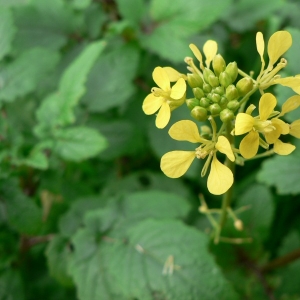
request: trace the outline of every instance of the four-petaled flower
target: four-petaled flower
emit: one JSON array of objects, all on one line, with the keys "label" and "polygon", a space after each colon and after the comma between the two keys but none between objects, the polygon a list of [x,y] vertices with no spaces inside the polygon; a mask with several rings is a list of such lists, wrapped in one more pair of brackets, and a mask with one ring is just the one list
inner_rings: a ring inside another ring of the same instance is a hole
[{"label": "four-petaled flower", "polygon": [[207,159],[200,175],[204,177],[210,163],[211,167],[207,183],[208,190],[213,194],[218,195],[225,193],[233,184],[233,174],[231,170],[217,159],[216,155],[217,151],[224,153],[233,162],[235,159],[231,146],[227,138],[223,136],[216,137],[216,132],[213,132],[213,136],[212,140],[207,140],[200,136],[197,126],[194,122],[187,120],[183,120],[172,125],[169,131],[169,134],[173,139],[181,141],[188,141],[192,143],[200,143],[201,145],[193,151],[172,151],[165,154],[161,159],[161,169],[168,177],[177,178],[185,174],[195,158],[202,159],[207,158]]},{"label": "four-petaled flower", "polygon": [[[149,95],[144,100],[142,108],[145,114],[150,115],[155,113],[159,110],[156,120],[156,126],[159,128],[164,128],[168,124],[171,115],[171,111],[183,104],[185,100],[186,84],[184,79],[180,73],[169,67],[169,68],[156,67],[153,72],[153,78],[155,82],[159,88],[154,87]],[[176,82],[171,88],[170,82],[175,80]]]},{"label": "four-petaled flower", "polygon": [[[252,158],[258,153],[259,144],[265,148],[274,143],[274,152],[281,155],[289,155],[295,148],[295,146],[287,143],[283,143],[279,138],[282,133],[284,135],[290,133],[290,125],[279,119],[284,114],[297,108],[300,104],[300,96],[296,95],[290,98],[284,103],[281,113],[273,111],[277,104],[275,96],[270,93],[265,93],[261,98],[259,102],[259,115],[255,117],[251,116],[252,111],[256,108],[253,104],[248,107],[246,113],[239,113],[236,118],[235,127],[235,135],[240,135],[248,133],[242,140],[239,147],[241,153],[244,158]],[[265,143],[260,137],[259,132],[263,135],[266,141]],[[294,135],[300,134],[299,130],[294,129]]]}]

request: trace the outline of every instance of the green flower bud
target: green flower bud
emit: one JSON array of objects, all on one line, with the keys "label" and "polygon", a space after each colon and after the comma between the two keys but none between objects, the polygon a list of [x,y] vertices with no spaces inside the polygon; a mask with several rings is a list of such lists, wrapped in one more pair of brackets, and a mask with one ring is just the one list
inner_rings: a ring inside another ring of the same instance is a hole
[{"label": "green flower bud", "polygon": [[213,92],[220,95],[221,96],[223,96],[225,92],[225,90],[223,86],[218,86],[220,87],[216,87],[214,90],[213,88]]},{"label": "green flower bud", "polygon": [[203,85],[203,90],[206,94],[207,93],[211,92],[212,88],[210,85],[204,82]]},{"label": "green flower bud", "polygon": [[197,106],[193,108],[191,112],[191,116],[197,120],[200,121],[205,121],[207,118],[207,110],[205,108],[198,106]]},{"label": "green flower bud", "polygon": [[225,60],[223,58],[220,54],[217,54],[214,58],[212,63],[214,71],[217,76],[219,76],[221,72],[223,72],[225,70],[226,66]]},{"label": "green flower bud", "polygon": [[194,88],[193,89],[194,96],[198,99],[202,99],[200,98],[204,97],[204,93],[202,89],[198,87]]},{"label": "green flower bud", "polygon": [[189,109],[192,110],[195,106],[199,106],[199,100],[196,98],[192,98],[190,99],[186,99],[186,103]]},{"label": "green flower bud", "polygon": [[238,98],[239,94],[237,88],[233,85],[229,85],[226,89],[226,96],[228,99],[230,101]]},{"label": "green flower bud", "polygon": [[209,75],[208,78],[208,83],[213,87],[218,87],[219,85],[219,80],[216,76],[212,75]]},{"label": "green flower bud", "polygon": [[212,93],[211,99],[213,102],[218,103],[220,101],[221,97],[221,96],[215,93]]},{"label": "green flower bud", "polygon": [[207,98],[204,97],[200,99],[200,105],[199,103],[200,106],[205,108],[209,107],[210,103],[210,100]]},{"label": "green flower bud", "polygon": [[202,87],[203,85],[203,79],[197,74],[189,74],[191,73],[187,74],[187,78],[188,84],[189,84],[191,88]]},{"label": "green flower bud", "polygon": [[219,80],[220,84],[226,88],[232,83],[232,80],[230,76],[227,72],[223,71],[225,72],[221,72],[219,76]]},{"label": "green flower bud", "polygon": [[209,126],[205,125],[204,125],[200,127],[200,132],[202,137],[208,139],[210,138],[211,134],[211,128]]},{"label": "green flower bud", "polygon": [[222,110],[220,114],[220,117],[221,121],[225,123],[226,122],[228,122],[234,119],[234,115],[233,111],[229,110],[231,109],[225,108],[227,109]]},{"label": "green flower bud", "polygon": [[219,104],[215,103],[211,105],[210,104],[209,109],[212,115],[216,115],[220,113],[222,109],[221,108]]},{"label": "green flower bud", "polygon": [[245,95],[252,90],[253,86],[253,81],[252,79],[248,77],[244,77],[237,82],[236,87],[240,96],[244,96]]},{"label": "green flower bud", "polygon": [[233,111],[234,112],[238,109],[240,104],[239,103],[237,100],[232,100],[234,101],[229,101],[227,105],[227,108]]},{"label": "green flower bud", "polygon": [[225,70],[226,73],[230,76],[232,81],[231,80],[232,84],[236,79],[238,75],[238,68],[236,62],[232,62],[228,64]]},{"label": "green flower bud", "polygon": [[222,96],[219,102],[219,105],[223,108],[225,108],[226,107],[228,103],[228,99],[224,96]]},{"label": "green flower bud", "polygon": [[214,76],[215,78],[215,74],[210,70],[211,69],[205,68],[203,72],[203,77],[205,82],[208,83],[210,82],[208,80],[209,76]]}]

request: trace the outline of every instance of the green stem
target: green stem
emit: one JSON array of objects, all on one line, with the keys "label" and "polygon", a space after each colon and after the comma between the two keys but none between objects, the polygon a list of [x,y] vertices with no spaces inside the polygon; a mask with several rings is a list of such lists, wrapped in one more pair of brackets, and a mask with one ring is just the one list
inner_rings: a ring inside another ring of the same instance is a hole
[{"label": "green stem", "polygon": [[244,110],[246,103],[251,95],[258,90],[259,86],[257,85],[255,85],[253,89],[244,96],[240,102],[240,107],[239,112],[244,112]]},{"label": "green stem", "polygon": [[272,149],[270,150],[269,150],[263,153],[257,155],[251,158],[245,159],[245,161],[247,161],[261,158],[269,156],[273,154],[274,154],[274,150]]}]

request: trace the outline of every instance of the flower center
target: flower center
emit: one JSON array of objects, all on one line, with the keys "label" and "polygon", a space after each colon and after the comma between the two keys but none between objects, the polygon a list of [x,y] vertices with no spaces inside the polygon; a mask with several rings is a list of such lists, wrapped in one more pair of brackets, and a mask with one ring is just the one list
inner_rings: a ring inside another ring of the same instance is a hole
[{"label": "flower center", "polygon": [[169,98],[170,94],[170,92],[163,91],[162,89],[155,87],[154,86],[151,90],[151,91],[154,95],[154,96],[158,97]]},{"label": "flower center", "polygon": [[276,130],[276,127],[272,125],[272,121],[270,120],[259,120],[255,119],[254,122],[254,127],[257,131],[265,133],[270,132]]},{"label": "flower center", "polygon": [[210,142],[206,144],[203,144],[197,148],[195,150],[195,154],[198,159],[203,159],[214,149],[215,145],[215,143],[214,142]]}]

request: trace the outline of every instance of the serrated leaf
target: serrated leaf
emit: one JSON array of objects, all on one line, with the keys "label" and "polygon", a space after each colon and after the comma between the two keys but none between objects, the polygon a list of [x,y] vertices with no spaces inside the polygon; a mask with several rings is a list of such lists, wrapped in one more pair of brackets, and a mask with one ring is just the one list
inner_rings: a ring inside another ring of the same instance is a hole
[{"label": "serrated leaf", "polygon": [[[124,236],[119,236],[117,232],[112,232],[101,240],[96,238],[99,233],[84,229],[77,233],[73,240],[75,251],[70,263],[70,272],[73,276],[78,288],[79,299],[92,300],[98,299],[100,295],[106,299],[129,299],[133,298],[147,300],[151,300],[155,298],[176,300],[221,299],[237,299],[237,296],[221,273],[207,249],[208,238],[202,233],[185,225],[179,221],[167,220],[153,220],[149,219],[139,223],[127,231]],[[164,268],[166,272],[162,275]]]},{"label": "serrated leaf", "polygon": [[299,177],[300,179],[300,163],[299,165],[300,158],[295,155],[290,155],[286,156],[277,156],[269,159],[265,161],[262,165],[262,167],[257,176],[257,180],[270,186],[275,186],[278,193],[282,195],[287,194],[299,194],[300,192]]},{"label": "serrated leaf", "polygon": [[57,63],[59,59],[59,54],[50,50],[40,48],[36,48],[23,53],[12,62],[2,66],[0,72],[0,83],[1,87],[0,92],[0,100],[4,101],[9,102],[13,101],[19,97],[24,96],[35,89],[37,85],[40,80],[44,80],[48,72],[49,72],[54,68]]},{"label": "serrated leaf", "polygon": [[75,127],[71,128],[56,130],[54,134],[54,144],[53,151],[62,158],[68,160],[76,161],[80,161],[94,156],[103,150],[106,146],[106,141],[104,137],[97,131],[91,128],[85,127]]},{"label": "serrated leaf", "polygon": [[132,82],[136,75],[139,59],[139,49],[132,45],[126,45],[114,48],[112,51],[101,56],[93,68],[88,78],[87,85],[87,92],[83,99],[83,101],[91,112],[103,112],[113,107],[118,106],[126,102],[135,91],[135,87]]},{"label": "serrated leaf", "polygon": [[105,46],[105,42],[101,41],[92,43],[86,47],[69,67],[65,71],[63,74],[59,84],[59,89],[57,92],[50,95],[43,101],[37,112],[37,118],[39,123],[35,128],[35,132],[40,138],[50,133],[47,132],[58,125],[62,126],[72,124],[75,120],[73,109],[78,103],[80,99],[85,92],[85,83],[87,76],[95,61]]},{"label": "serrated leaf", "polygon": [[19,272],[12,269],[8,269],[1,272],[0,273],[0,299],[7,300],[21,300],[25,299],[24,290],[22,281],[21,276]]},{"label": "serrated leaf", "polygon": [[47,246],[46,252],[46,256],[50,273],[50,275],[54,277],[59,283],[65,286],[72,286],[73,284],[71,277],[69,276],[67,272],[68,260],[70,256],[71,252],[71,247],[68,243],[68,240],[58,235],[53,237]]},{"label": "serrated leaf", "polygon": [[11,43],[14,37],[16,30],[15,26],[14,25],[12,14],[10,10],[8,9],[2,8],[0,11],[0,61],[11,49]]},{"label": "serrated leaf", "polygon": [[129,0],[125,1],[121,0],[117,0],[118,9],[122,17],[133,24],[137,25],[141,20],[146,9],[144,0]]}]

